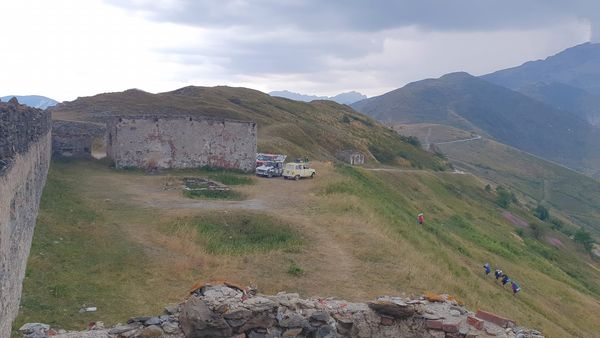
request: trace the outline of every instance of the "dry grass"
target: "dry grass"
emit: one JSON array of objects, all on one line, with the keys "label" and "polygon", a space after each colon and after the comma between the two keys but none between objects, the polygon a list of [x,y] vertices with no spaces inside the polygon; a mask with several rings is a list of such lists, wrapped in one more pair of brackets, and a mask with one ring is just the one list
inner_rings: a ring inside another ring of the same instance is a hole
[{"label": "dry grass", "polygon": [[[76,162],[65,164],[56,164],[49,178],[77,188],[74,199],[95,212],[93,240],[111,248],[110,235],[117,228],[122,234],[120,241],[137,252],[135,265],[122,272],[110,259],[100,262],[107,273],[95,276],[96,283],[111,288],[126,301],[103,304],[93,318],[110,323],[135,315],[158,313],[162,305],[184,298],[192,285],[200,280],[227,280],[242,285],[256,285],[262,292],[272,293],[284,290],[298,292],[305,296],[334,296],[352,300],[365,300],[384,294],[419,295],[427,291],[454,295],[472,309],[480,307],[517,319],[519,323],[540,328],[552,336],[589,336],[600,328],[593,315],[600,312],[597,294],[563,271],[565,261],[549,262],[529,250],[528,239],[523,243],[512,235],[514,228],[501,217],[493,202],[486,199],[478,182],[467,176],[440,174],[429,172],[372,172],[337,169],[330,163],[316,163],[317,179],[296,182],[279,179],[256,179],[255,184],[236,187],[251,200],[262,200],[262,207],[249,212],[281,220],[302,236],[302,245],[234,254],[213,253],[204,244],[203,235],[190,225],[190,220],[230,213],[245,214],[243,210],[230,208],[226,201],[221,209],[198,208],[176,192],[161,190],[167,174],[150,176],[134,172],[113,172],[99,163]],[[46,297],[37,286],[42,275],[50,285],[62,274],[68,275],[66,263],[75,258],[67,256],[63,262],[50,255],[52,251],[33,249],[29,267],[43,271],[54,265],[53,274],[32,274],[25,284],[24,297],[43,300],[49,307],[61,306],[65,311],[52,314],[25,303],[17,325],[26,320],[46,321],[49,317],[62,326],[82,327],[89,318],[77,314],[79,303],[58,304],[56,299]],[[516,298],[482,274],[481,264],[486,261],[499,265],[519,278],[524,290]],[[457,213],[464,221],[477,226],[474,231],[488,237],[466,237],[460,228],[447,222]],[[38,230],[48,233],[61,230],[51,216],[55,210],[42,207],[42,218],[48,220],[47,224],[39,224]],[[492,241],[503,241],[517,248],[518,259],[496,253]],[[577,260],[572,267],[596,263],[584,261],[567,242],[565,255]],[[596,269],[592,274],[578,270],[583,281],[599,282],[600,276]],[[426,210],[427,226],[416,225],[414,216],[418,210]],[[148,203],[155,200],[166,201],[177,208],[157,208]],[[79,287],[80,280],[70,280],[74,289]],[[86,269],[86,257],[82,257],[80,269]],[[303,273],[289,273],[291,265]],[[79,233],[66,233],[76,237],[71,239],[74,244]],[[77,225],[85,222],[75,217]]]}]

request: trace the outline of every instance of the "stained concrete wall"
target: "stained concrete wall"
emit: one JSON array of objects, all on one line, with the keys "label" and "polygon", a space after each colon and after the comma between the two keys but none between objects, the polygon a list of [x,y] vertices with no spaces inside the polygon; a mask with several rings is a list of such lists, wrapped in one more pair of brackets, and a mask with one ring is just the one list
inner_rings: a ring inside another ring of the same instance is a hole
[{"label": "stained concrete wall", "polygon": [[116,168],[125,168],[130,167],[150,169],[159,168],[193,168],[206,166],[250,171],[254,170],[255,163],[257,136],[256,122],[183,116],[147,116],[129,117],[113,117],[107,121],[107,155],[114,161]]},{"label": "stained concrete wall", "polygon": [[14,101],[9,103],[0,103],[0,338],[10,337],[11,323],[17,315],[24,276],[40,200],[48,169],[51,150],[50,121],[49,114],[39,110],[23,106]]},{"label": "stained concrete wall", "polygon": [[342,161],[343,161],[352,165],[363,165],[365,161],[365,157],[362,153],[355,150],[344,150],[344,151],[337,152],[336,157]]},{"label": "stained concrete wall", "polygon": [[94,138],[100,137],[104,138],[106,128],[104,124],[72,121],[54,120],[52,126],[52,156],[83,158],[92,158],[92,146]]}]

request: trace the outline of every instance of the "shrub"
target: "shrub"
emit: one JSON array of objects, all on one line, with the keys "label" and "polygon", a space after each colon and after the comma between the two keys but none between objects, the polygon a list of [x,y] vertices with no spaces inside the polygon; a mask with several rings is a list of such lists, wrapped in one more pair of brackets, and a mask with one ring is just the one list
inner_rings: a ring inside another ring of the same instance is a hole
[{"label": "shrub", "polygon": [[549,211],[548,209],[541,205],[538,205],[534,210],[534,216],[543,221],[544,221],[548,220],[550,216]]},{"label": "shrub", "polygon": [[499,206],[505,209],[509,207],[511,202],[513,202],[513,194],[504,188],[500,186],[499,185],[496,189],[497,196],[496,201],[496,202]]},{"label": "shrub", "polygon": [[292,261],[289,266],[287,273],[293,276],[297,276],[296,277],[300,276],[304,274],[304,270],[298,265],[294,262]]},{"label": "shrub", "polygon": [[593,247],[593,240],[590,234],[590,233],[583,229],[580,229],[575,232],[574,236],[574,240],[578,243],[582,244],[587,251],[591,251]]}]

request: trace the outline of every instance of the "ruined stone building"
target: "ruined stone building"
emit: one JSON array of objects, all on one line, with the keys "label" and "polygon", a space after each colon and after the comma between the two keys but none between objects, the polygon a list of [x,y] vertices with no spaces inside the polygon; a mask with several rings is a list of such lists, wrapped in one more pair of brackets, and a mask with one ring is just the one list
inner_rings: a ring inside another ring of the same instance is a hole
[{"label": "ruined stone building", "polygon": [[254,170],[257,142],[257,129],[256,122],[188,116],[132,116],[112,117],[107,122],[107,156],[113,160],[116,168],[124,168],[131,167],[148,169],[163,168],[193,168],[206,166],[250,171]]},{"label": "ruined stone building", "polygon": [[19,104],[15,98],[8,103],[0,103],[0,337],[10,337],[11,324],[18,312],[23,280],[35,225],[38,208],[49,165],[51,146],[50,132],[51,124],[49,113]]},{"label": "ruined stone building", "polygon": [[365,155],[360,152],[356,150],[344,150],[337,153],[336,156],[339,160],[343,161],[352,165],[363,165],[365,161]]},{"label": "ruined stone building", "polygon": [[55,120],[52,125],[52,155],[55,156],[81,158],[92,158],[92,149],[94,138],[104,138],[106,130],[105,125],[101,124],[86,122]]}]

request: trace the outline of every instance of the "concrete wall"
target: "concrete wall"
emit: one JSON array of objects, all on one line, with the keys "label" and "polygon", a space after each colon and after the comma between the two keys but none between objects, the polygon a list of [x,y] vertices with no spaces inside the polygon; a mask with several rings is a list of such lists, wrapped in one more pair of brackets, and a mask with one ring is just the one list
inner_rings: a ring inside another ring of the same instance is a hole
[{"label": "concrete wall", "polygon": [[107,121],[107,155],[114,161],[117,168],[135,167],[148,169],[161,168],[191,168],[207,166],[250,171],[254,170],[256,153],[257,133],[256,123],[253,122],[193,117],[153,116],[128,117],[113,117]]},{"label": "concrete wall", "polygon": [[363,165],[365,161],[365,155],[360,152],[353,150],[345,150],[337,153],[336,156],[339,160],[343,161],[352,165]]},{"label": "concrete wall", "polygon": [[93,123],[72,121],[54,120],[52,127],[52,155],[64,157],[91,158],[92,154],[92,145],[94,138],[100,137],[104,138],[106,130],[105,125]]},{"label": "concrete wall", "polygon": [[51,149],[50,122],[49,114],[39,110],[19,105],[15,102],[0,104],[0,338],[10,337],[11,324],[18,312],[22,283],[36,220],[40,198],[48,170]]}]

